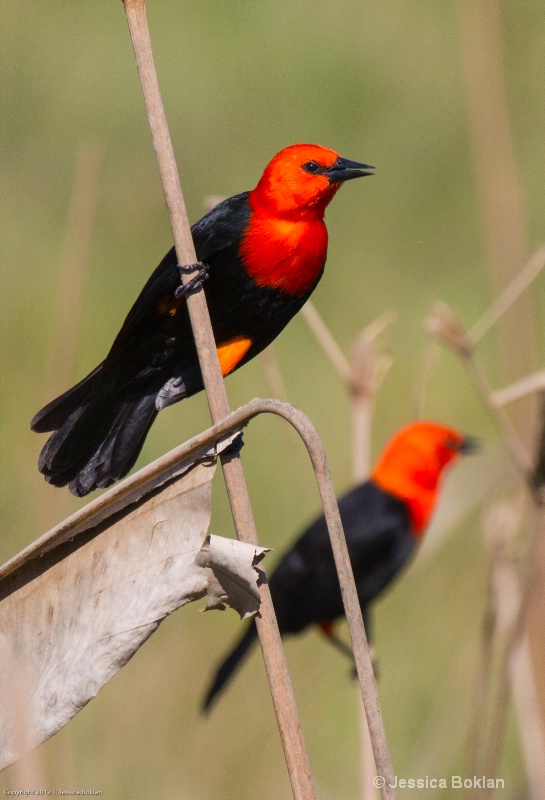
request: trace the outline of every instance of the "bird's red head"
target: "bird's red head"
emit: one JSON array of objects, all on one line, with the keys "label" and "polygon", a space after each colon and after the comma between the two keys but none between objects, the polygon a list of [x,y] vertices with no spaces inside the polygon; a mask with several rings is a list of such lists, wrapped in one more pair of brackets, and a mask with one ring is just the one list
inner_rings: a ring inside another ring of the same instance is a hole
[{"label": "bird's red head", "polygon": [[290,218],[293,214],[299,219],[304,213],[311,213],[323,217],[325,209],[343,182],[350,179],[371,174],[372,166],[342,159],[335,151],[318,145],[308,144],[295,144],[280,151],[268,164],[257,186],[251,194],[253,208],[260,207],[277,216]]},{"label": "bird's red head", "polygon": [[443,470],[457,460],[461,453],[468,452],[476,446],[474,440],[464,436],[455,429],[431,422],[420,421],[408,425],[400,430],[391,438],[375,466],[370,479],[379,487],[404,501],[409,509],[414,536],[418,538],[422,535],[432,515],[436,502]]},{"label": "bird's red head", "polygon": [[324,219],[325,209],[343,181],[371,174],[367,165],[342,159],[335,151],[316,145],[296,144],[279,152],[267,166],[256,188],[249,193],[248,201],[252,214],[240,247],[240,258],[249,275],[259,286],[276,289],[303,298],[308,297],[321,277],[326,258],[328,237]]}]

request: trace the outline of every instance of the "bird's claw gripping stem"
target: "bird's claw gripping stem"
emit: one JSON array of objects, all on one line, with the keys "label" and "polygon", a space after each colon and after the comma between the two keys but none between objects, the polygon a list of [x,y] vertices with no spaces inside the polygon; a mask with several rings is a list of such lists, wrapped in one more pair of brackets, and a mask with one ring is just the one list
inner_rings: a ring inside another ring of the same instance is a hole
[{"label": "bird's claw gripping stem", "polygon": [[175,292],[175,299],[178,299],[190,293],[197,291],[201,289],[205,280],[209,278],[208,266],[201,261],[187,265],[177,265],[181,274],[190,274],[196,270],[198,270],[197,275],[185,284],[180,285]]}]

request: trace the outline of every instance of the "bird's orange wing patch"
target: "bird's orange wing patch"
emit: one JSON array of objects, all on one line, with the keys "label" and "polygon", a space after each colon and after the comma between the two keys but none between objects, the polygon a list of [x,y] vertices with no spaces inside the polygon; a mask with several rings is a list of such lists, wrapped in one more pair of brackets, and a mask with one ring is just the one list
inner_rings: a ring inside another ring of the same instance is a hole
[{"label": "bird's orange wing patch", "polygon": [[252,340],[242,336],[238,336],[226,342],[221,344],[217,348],[218,357],[223,376],[230,374],[238,365],[247,353],[252,344]]},{"label": "bird's orange wing patch", "polygon": [[175,316],[182,303],[186,301],[186,297],[182,296],[175,298],[173,292],[168,292],[158,302],[155,307],[157,312],[164,315]]},{"label": "bird's orange wing patch", "polygon": [[328,638],[332,636],[334,632],[334,620],[327,620],[319,623],[319,626],[323,634]]}]

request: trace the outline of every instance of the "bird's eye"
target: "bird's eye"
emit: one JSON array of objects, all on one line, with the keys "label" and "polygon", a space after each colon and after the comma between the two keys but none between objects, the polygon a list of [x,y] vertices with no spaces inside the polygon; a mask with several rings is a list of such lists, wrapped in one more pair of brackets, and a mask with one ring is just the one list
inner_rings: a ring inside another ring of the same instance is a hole
[{"label": "bird's eye", "polygon": [[313,161],[309,161],[303,165],[303,169],[309,173],[314,174],[318,173],[321,169],[320,165],[317,162]]}]

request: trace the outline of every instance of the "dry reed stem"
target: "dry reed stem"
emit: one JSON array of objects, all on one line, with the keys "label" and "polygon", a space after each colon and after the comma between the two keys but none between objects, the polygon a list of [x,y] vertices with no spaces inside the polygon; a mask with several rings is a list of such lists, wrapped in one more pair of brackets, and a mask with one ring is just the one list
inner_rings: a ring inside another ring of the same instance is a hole
[{"label": "dry reed stem", "polygon": [[443,301],[437,301],[434,305],[431,313],[425,322],[425,327],[429,334],[439,342],[452,350],[458,355],[466,370],[476,392],[494,420],[508,449],[527,482],[533,468],[532,460],[511,421],[503,409],[494,402],[494,394],[483,371],[475,358],[472,341],[456,314]]},{"label": "dry reed stem", "polygon": [[[183,196],[153,60],[146,14],[145,0],[123,0],[141,82],[178,259],[181,265],[193,264],[197,261]],[[315,792],[298,713],[268,585],[264,584],[261,593],[261,617],[256,620],[274,706],[294,797],[301,800],[314,800]],[[230,410],[219,362],[204,293],[200,291],[188,296],[187,303],[207,397],[213,422],[217,422],[228,415]],[[237,535],[240,540],[256,544],[258,539],[240,458],[238,454],[229,458],[222,458],[223,473]],[[182,279],[185,285],[192,277],[185,274]]]},{"label": "dry reed stem", "polygon": [[[391,357],[377,351],[378,338],[396,318],[395,312],[385,312],[365,328],[354,340],[350,361],[351,380],[346,389],[350,392],[352,411],[352,431],[353,441],[352,452],[353,476],[355,483],[361,483],[368,479],[371,468],[371,448],[373,407],[375,395],[391,365]],[[361,702],[359,707],[361,760],[360,764],[361,800],[372,800],[378,795],[374,781],[377,771],[365,711]]]},{"label": "dry reed stem", "polygon": [[[377,355],[374,345],[379,336],[397,316],[392,312],[387,312],[369,324],[360,334],[353,343],[351,360],[347,359],[330,330],[310,300],[303,308],[303,315],[310,329],[324,353],[336,370],[350,396],[352,404],[352,419],[353,441],[352,453],[354,482],[361,483],[367,479],[370,471],[370,450],[372,410],[372,404],[375,393],[390,366],[391,360]],[[361,800],[373,800],[377,795],[377,788],[373,782],[377,771],[364,703],[360,699],[359,708],[360,740],[360,774]]]},{"label": "dry reed stem", "polygon": [[490,413],[502,435],[503,439],[515,462],[518,466],[526,483],[533,468],[532,459],[517,432],[512,422],[503,409],[495,404],[493,396],[493,391],[483,371],[473,355],[465,360],[466,369],[476,391],[483,403]]},{"label": "dry reed stem", "polygon": [[[382,793],[384,800],[395,800],[396,792],[391,787],[393,771],[359,604],[346,543],[322,445],[314,429],[309,432],[310,421],[294,408],[290,420],[309,444],[308,449],[319,484],[322,502],[329,525],[331,541],[355,657],[357,670],[371,733],[376,760],[386,780]],[[152,58],[144,0],[123,0],[140,76],[179,262],[189,264],[195,262],[195,253]],[[290,680],[269,590],[266,583],[262,588],[262,617],[256,620],[293,792],[296,798],[315,798],[315,793]],[[189,296],[187,301],[209,405],[214,423],[223,419],[230,412],[219,364],[204,294],[199,292]],[[222,459],[224,476],[237,536],[242,540],[257,544],[257,536],[240,458],[236,456]],[[296,416],[300,417],[298,426],[294,420]],[[271,400],[271,408],[278,408]],[[184,284],[190,277],[184,276]]]},{"label": "dry reed stem", "polygon": [[[522,515],[522,504],[517,510],[514,506],[504,523],[503,540],[497,526],[493,533],[492,560],[493,591],[491,599],[491,610],[497,623],[497,632],[503,631],[503,644],[498,667],[497,688],[493,709],[488,745],[482,762],[482,774],[495,775],[498,768],[505,731],[509,699],[512,694],[519,725],[522,749],[534,800],[545,796],[545,736],[538,708],[536,685],[529,653],[529,645],[525,630],[528,612],[539,578],[537,551],[545,529],[545,509],[539,502],[538,488],[530,481],[529,494],[532,499],[536,515],[522,571],[520,575],[513,558],[511,543],[520,526]],[[528,497],[528,492],[520,495],[522,502]],[[545,420],[544,416],[542,438],[545,433]],[[486,797],[492,797],[491,793],[487,792]]]},{"label": "dry reed stem", "polygon": [[424,348],[420,363],[418,377],[414,391],[414,412],[413,417],[416,419],[425,419],[426,400],[428,392],[428,388],[433,370],[438,356],[438,343],[432,339],[428,339],[427,344]]},{"label": "dry reed stem", "polygon": [[[458,12],[461,31],[461,54],[467,93],[468,109],[476,182],[484,225],[488,270],[498,290],[508,287],[473,331],[479,337],[510,307],[510,325],[499,328],[500,358],[508,380],[532,371],[534,355],[537,349],[537,330],[535,304],[529,294],[521,294],[530,281],[513,279],[514,272],[527,260],[527,216],[515,161],[515,146],[510,119],[503,44],[503,36],[500,0],[486,0],[476,3],[471,0],[458,0]],[[536,419],[535,404],[528,399],[513,409],[518,441],[530,441]],[[545,639],[542,635],[542,607],[545,594],[537,591],[534,603],[534,619],[528,615],[528,629],[537,655],[543,661]],[[531,477],[523,452],[519,452],[517,460],[526,474],[525,479],[532,492]],[[541,584],[545,573],[545,553],[536,552],[536,569],[541,570]],[[527,273],[530,279],[540,268],[538,257]],[[540,697],[541,715],[545,721],[545,693]],[[497,421],[499,408],[490,396],[491,408]],[[510,450],[516,449],[516,442],[507,430]],[[521,299],[513,306],[515,296]],[[541,761],[545,760],[545,753],[541,752]]]},{"label": "dry reed stem", "polygon": [[[274,345],[270,345],[257,356],[263,368],[265,379],[269,389],[269,394],[274,397],[287,401],[288,395],[274,347]],[[291,448],[294,441],[289,428],[282,427],[282,434],[287,448]]]},{"label": "dry reed stem", "polygon": [[510,668],[511,690],[516,714],[521,723],[519,727],[523,751],[526,758],[526,766],[530,792],[530,800],[541,800],[545,795],[545,763],[543,756],[545,749],[545,738],[540,715],[535,676],[533,669],[528,636],[524,636],[517,647],[513,650],[510,660]]},{"label": "dry reed stem", "polygon": [[[491,506],[484,518],[484,534],[490,553],[490,564],[486,605],[483,617],[483,629],[481,645],[481,658],[475,681],[475,696],[472,721],[468,741],[468,775],[481,774],[494,775],[495,772],[485,773],[486,765],[496,768],[490,759],[489,729],[503,732],[508,696],[503,696],[503,704],[499,705],[493,691],[495,661],[499,661],[498,670],[501,674],[502,659],[519,612],[517,580],[513,559],[513,543],[522,523],[525,495],[519,491],[511,500],[499,501]],[[498,691],[500,695],[509,690],[509,684],[503,686],[500,675]],[[492,710],[492,721],[487,720],[487,711],[490,706]],[[470,790],[463,794],[469,799],[473,795]]]},{"label": "dry reed stem", "polygon": [[545,267],[545,246],[541,246],[535,252],[521,271],[515,276],[511,282],[501,293],[469,331],[469,336],[476,345],[484,336],[502,317],[537,278]]},{"label": "dry reed stem", "polygon": [[[532,797],[536,800],[545,796],[545,769],[535,769],[535,753],[539,753],[539,763],[545,766],[545,736],[536,698],[536,685],[529,658],[528,642],[525,633],[528,611],[539,583],[539,563],[537,554],[545,529],[545,507],[538,506],[521,576],[516,570],[511,558],[499,563],[505,577],[498,581],[495,596],[496,609],[501,612],[508,603],[507,615],[513,620],[506,627],[505,643],[499,667],[498,686],[495,703],[495,715],[492,721],[489,745],[484,766],[485,774],[493,775],[498,766],[505,729],[508,701],[511,693],[516,687],[518,716],[522,748],[529,778],[534,782]],[[527,713],[530,708],[532,713]]]},{"label": "dry reed stem", "polygon": [[492,569],[490,568],[488,577],[487,594],[487,605],[483,616],[479,658],[474,683],[474,692],[472,706],[472,715],[467,740],[466,757],[467,767],[466,771],[468,775],[482,774],[481,765],[484,759],[484,745],[483,741],[487,706],[487,693],[492,672],[495,623],[493,608],[492,587]]},{"label": "dry reed stem", "polygon": [[[370,470],[372,413],[374,396],[391,363],[391,359],[379,356],[375,346],[378,338],[388,326],[395,320],[396,316],[394,312],[386,312],[368,325],[354,340],[350,361],[346,357],[342,349],[312,303],[309,300],[303,309],[303,316],[321,348],[338,373],[350,397],[352,409],[352,448],[353,478],[356,483],[362,483],[368,478]],[[360,742],[360,783],[362,800],[374,800],[377,794],[377,789],[373,782],[377,772],[364,704],[360,702],[359,707]]]},{"label": "dry reed stem", "polygon": [[263,352],[259,354],[259,359],[263,367],[266,379],[272,395],[281,399],[287,400],[287,393],[286,388],[276,354],[273,345],[269,345]]},{"label": "dry reed stem", "polygon": [[370,734],[377,771],[384,780],[384,784],[381,790],[383,800],[396,800],[397,793],[394,787],[394,774],[375,681],[374,671],[349,555],[338,506],[334,492],[322,443],[310,421],[300,410],[292,407],[290,417],[281,411],[281,404],[277,401],[263,401],[263,405],[268,405],[273,413],[278,413],[288,419],[305,441],[318,482],[324,512],[328,526],[335,563],[338,575],[348,629],[350,634],[355,663]]},{"label": "dry reed stem", "polygon": [[[509,110],[509,100],[505,72],[504,38],[499,0],[458,0],[457,5],[461,39],[461,61],[466,92],[471,149],[476,187],[484,234],[486,262],[492,285],[499,293],[508,285],[528,258],[527,214],[515,159],[515,146]],[[535,305],[527,294],[511,311],[509,328],[498,329],[499,354],[508,378],[512,379],[517,373],[530,371],[536,344]],[[527,414],[516,420],[526,434],[530,428]],[[512,337],[512,329],[518,330],[518,337]]]},{"label": "dry reed stem", "polygon": [[366,359],[365,349],[379,338],[386,328],[395,320],[397,315],[392,311],[386,311],[366,326],[353,343],[352,361],[347,358],[313,303],[309,300],[301,310],[301,314],[307,323],[317,342],[345,385],[348,391],[352,393],[374,393],[388,370],[390,365],[390,360],[385,360],[381,364],[377,358],[377,370],[374,376],[374,385],[372,389],[368,386],[369,374],[360,374],[360,369],[354,360],[362,357]]},{"label": "dry reed stem", "polygon": [[312,301],[308,300],[302,308],[300,313],[307,323],[326,356],[337,372],[342,380],[346,385],[350,384],[352,376],[351,367],[348,360],[332,335],[329,329],[319,314]]},{"label": "dry reed stem", "polygon": [[[371,458],[371,434],[373,403],[376,386],[376,364],[374,356],[373,339],[381,333],[385,326],[379,324],[365,330],[358,336],[353,344],[350,362],[350,381],[346,386],[350,395],[352,411],[352,434],[353,438],[352,451],[353,475],[355,483],[361,483],[369,478]],[[360,780],[362,800],[374,800],[377,794],[374,779],[377,773],[365,711],[363,703],[359,702],[360,751]]]},{"label": "dry reed stem", "polygon": [[496,406],[501,407],[509,404],[531,393],[542,391],[545,387],[545,370],[541,370],[525,377],[501,389],[494,390],[492,393],[492,399]]},{"label": "dry reed stem", "polygon": [[[507,415],[495,402],[492,390],[484,373],[475,358],[472,347],[468,346],[470,339],[454,314],[444,303],[435,307],[434,312],[426,324],[429,333],[456,352],[464,364],[476,392],[495,421],[505,443],[518,467],[535,503],[539,501],[533,482],[534,465],[531,458]],[[493,776],[497,767],[505,731],[506,715],[510,690],[512,656],[522,636],[526,611],[530,601],[530,579],[527,575],[519,585],[518,577],[513,570],[511,580],[519,597],[519,611],[503,650],[498,669],[499,675],[499,685],[495,700],[496,713],[492,721],[489,745],[484,756],[483,774]],[[492,613],[496,615],[500,609],[500,601],[499,592],[494,592]],[[534,553],[536,539],[534,534],[528,553]],[[492,561],[492,579],[496,576],[498,566]],[[530,722],[526,720],[519,723],[522,727]],[[484,641],[483,649],[484,653],[489,645]],[[529,686],[528,691],[533,691],[533,686]],[[530,555],[529,564],[533,563]]]}]

